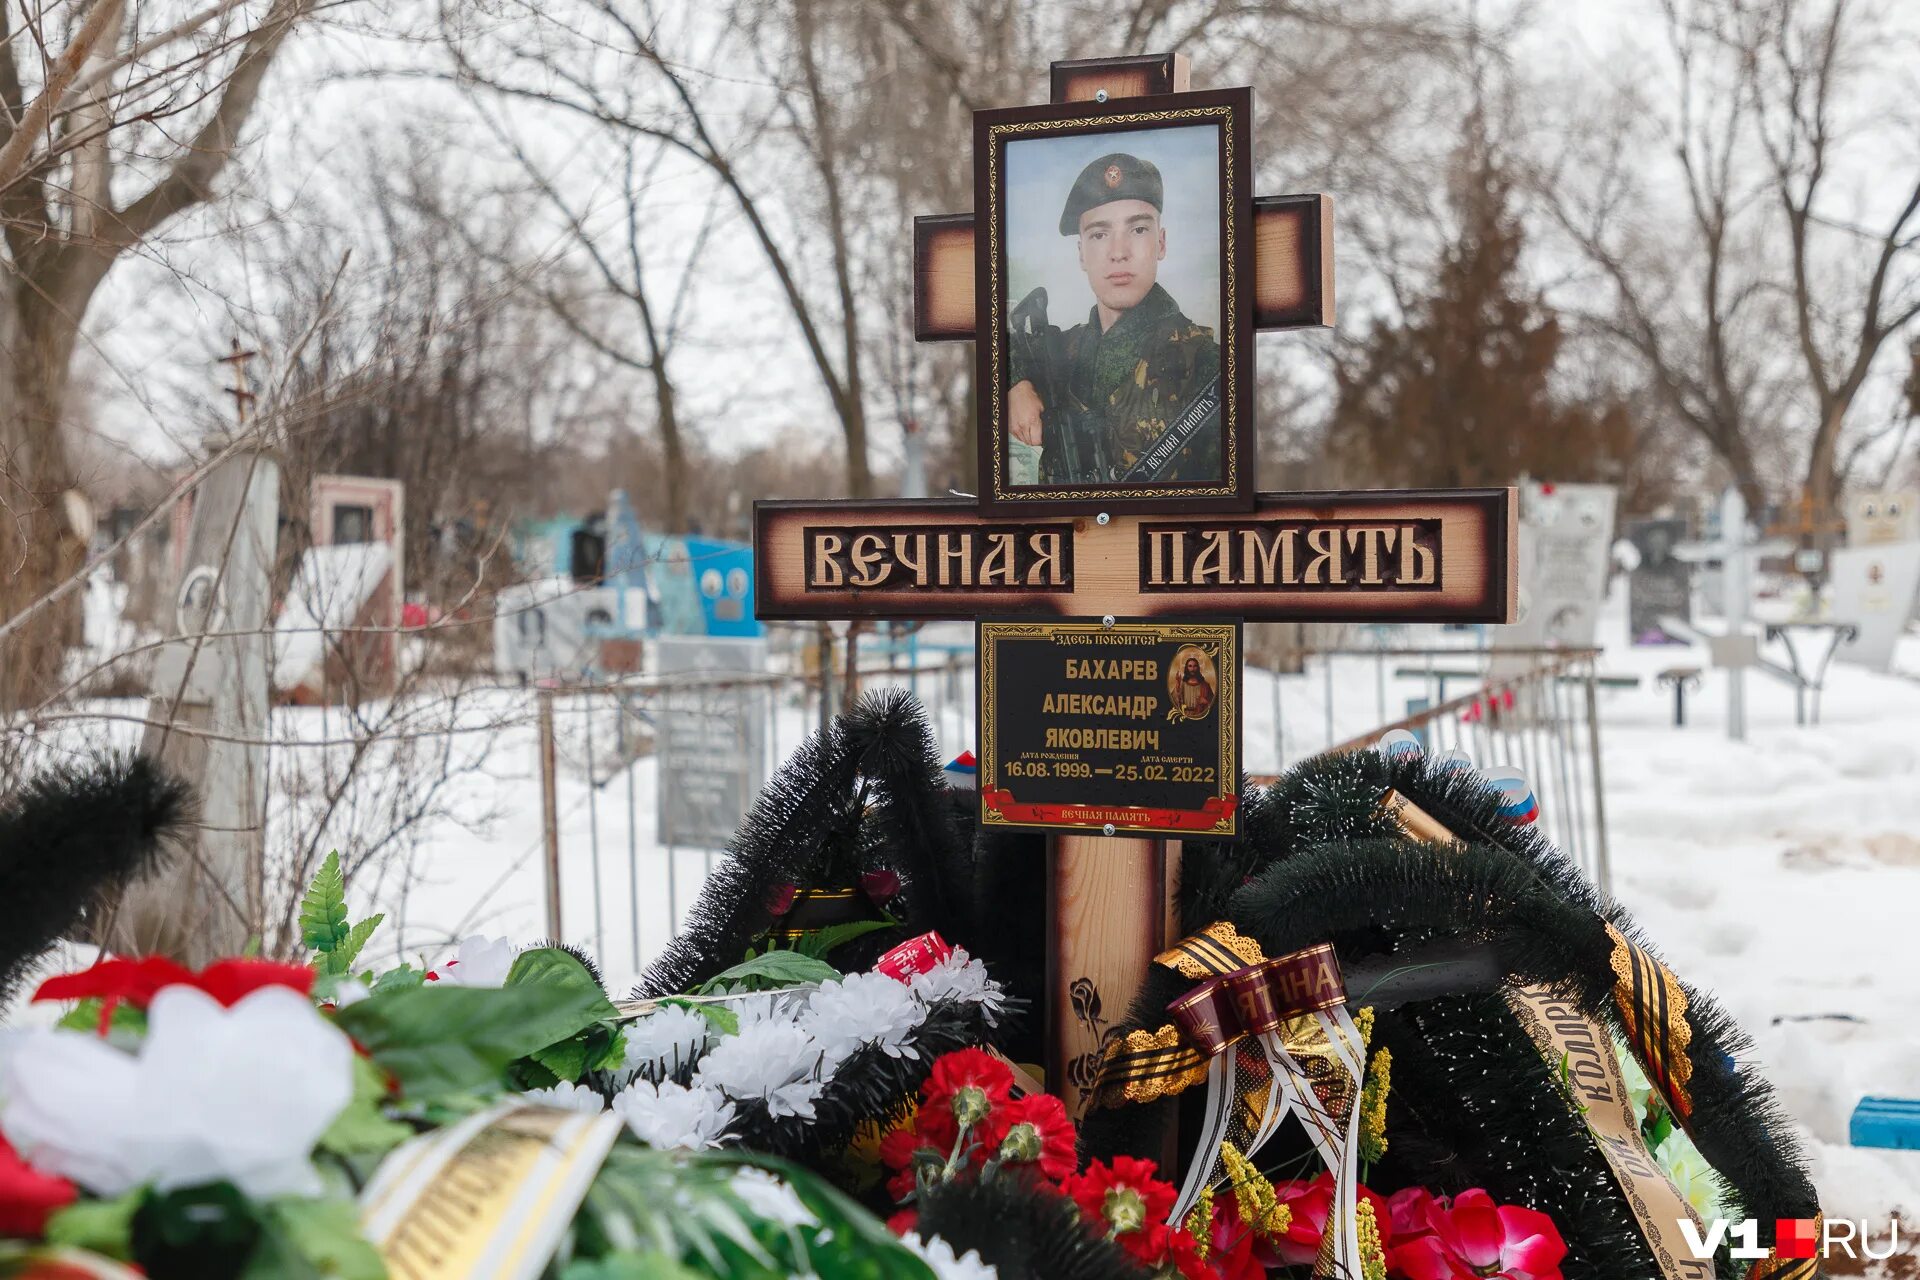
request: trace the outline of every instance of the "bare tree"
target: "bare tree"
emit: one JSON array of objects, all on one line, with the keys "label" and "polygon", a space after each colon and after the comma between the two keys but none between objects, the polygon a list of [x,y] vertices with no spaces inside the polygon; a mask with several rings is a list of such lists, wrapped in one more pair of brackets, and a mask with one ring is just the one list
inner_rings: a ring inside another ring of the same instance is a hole
[{"label": "bare tree", "polygon": [[[612,170],[616,185],[608,199],[603,181],[589,182],[585,191],[571,189],[567,181],[586,168],[575,155],[567,173],[555,173],[493,109],[499,105],[477,94],[476,109],[525,175],[536,196],[559,220],[561,233],[555,268],[567,254],[584,258],[586,282],[556,268],[530,271],[528,283],[575,338],[616,366],[644,375],[652,392],[665,484],[660,488],[662,521],[667,532],[685,532],[690,526],[689,445],[682,424],[681,398],[668,362],[685,331],[698,264],[714,225],[712,202],[676,267],[678,282],[668,297],[650,230],[649,194],[669,153],[666,144],[626,132],[614,133],[590,156]],[[627,320],[639,329],[637,346],[617,335]],[[611,309],[595,307],[595,289],[619,305]],[[463,232],[460,219],[450,217],[448,226]],[[611,225],[599,212],[611,204]]]},{"label": "bare tree", "polygon": [[[1568,296],[1602,298],[1601,306],[1578,306],[1594,330],[1639,362],[1661,407],[1708,445],[1757,510],[1793,476],[1815,513],[1830,514],[1847,465],[1905,414],[1892,415],[1884,428],[1865,428],[1858,411],[1873,400],[1894,401],[1901,371],[1881,357],[1920,314],[1920,160],[1899,134],[1911,124],[1879,109],[1912,46],[1878,14],[1851,0],[1768,0],[1754,5],[1661,0],[1671,75],[1649,86],[1624,89],[1595,132],[1591,105],[1554,132],[1551,145],[1566,149],[1542,169],[1537,187],[1554,222],[1596,275]],[[1885,210],[1845,189],[1864,149],[1894,161],[1893,181],[1862,184],[1893,195]],[[1660,198],[1662,183],[1681,194],[1678,210]]]},{"label": "bare tree", "polygon": [[[0,285],[0,587],[0,621],[22,610],[81,563],[85,550],[71,512],[80,505],[61,498],[76,486],[68,442],[67,388],[72,359],[90,303],[113,265],[184,211],[207,201],[260,97],[261,84],[288,34],[308,11],[313,0],[275,0],[257,16],[240,0],[217,3],[170,24],[160,7],[98,0],[82,9],[5,7],[0,24],[0,219],[4,219],[5,259]],[[0,706],[22,706],[57,678],[60,652],[71,637],[71,613],[50,608],[10,636],[0,670]],[[62,40],[61,20],[79,18]]]},{"label": "bare tree", "polygon": [[[668,47],[671,30],[647,0],[575,0],[541,4],[509,0],[519,21],[489,28],[489,40],[450,26],[448,42],[460,80],[513,101],[553,110],[566,119],[666,145],[704,170],[736,209],[805,345],[814,375],[832,407],[845,443],[847,487],[857,497],[872,489],[867,451],[866,386],[862,373],[860,326],[849,246],[851,214],[832,164],[838,146],[831,88],[817,77],[812,89],[776,83],[768,100],[722,101],[722,93],[741,94],[740,86],[700,69],[692,48]],[[764,154],[775,117],[813,132],[812,162],[825,194],[831,297],[824,300],[807,287],[813,223],[789,218],[790,197],[774,178],[784,170]],[[702,13],[676,34],[691,47],[704,29],[718,28],[729,52],[742,57],[737,15]]]}]

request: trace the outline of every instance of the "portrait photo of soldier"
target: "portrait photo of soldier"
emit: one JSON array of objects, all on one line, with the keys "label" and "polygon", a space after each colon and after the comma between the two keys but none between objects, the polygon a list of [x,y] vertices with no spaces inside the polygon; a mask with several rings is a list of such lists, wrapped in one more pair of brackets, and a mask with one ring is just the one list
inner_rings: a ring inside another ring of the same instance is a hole
[{"label": "portrait photo of soldier", "polygon": [[1151,486],[1219,482],[1223,473],[1219,129],[1188,126],[1015,142],[1007,145],[1008,302],[1002,424],[1006,482],[1013,486]]}]

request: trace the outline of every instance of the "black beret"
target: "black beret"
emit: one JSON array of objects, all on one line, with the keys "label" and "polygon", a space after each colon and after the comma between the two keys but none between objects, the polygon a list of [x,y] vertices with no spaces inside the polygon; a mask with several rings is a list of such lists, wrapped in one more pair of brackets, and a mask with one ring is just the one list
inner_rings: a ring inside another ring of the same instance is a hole
[{"label": "black beret", "polygon": [[1127,153],[1110,153],[1092,161],[1082,170],[1069,192],[1060,221],[1060,233],[1065,236],[1078,236],[1080,217],[1088,210],[1113,201],[1136,198],[1150,204],[1158,211],[1164,211],[1163,183],[1159,170],[1152,163]]}]

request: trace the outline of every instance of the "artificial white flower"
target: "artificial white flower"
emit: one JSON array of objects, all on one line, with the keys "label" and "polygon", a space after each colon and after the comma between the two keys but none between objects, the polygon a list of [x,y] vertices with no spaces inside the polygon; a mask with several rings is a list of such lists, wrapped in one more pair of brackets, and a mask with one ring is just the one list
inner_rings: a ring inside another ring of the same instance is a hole
[{"label": "artificial white flower", "polygon": [[657,1080],[695,1062],[707,1046],[710,1024],[706,1017],[684,1006],[670,1005],[625,1026],[624,1070],[629,1074]]},{"label": "artificial white flower", "polygon": [[1615,1038],[1613,1042],[1616,1058],[1620,1066],[1627,1094],[1632,1104],[1636,1122],[1644,1125],[1653,1099],[1653,1087],[1634,1056],[1622,1040]]},{"label": "artificial white flower", "polygon": [[966,1254],[956,1257],[951,1246],[944,1238],[937,1236],[925,1241],[917,1232],[908,1232],[901,1237],[901,1242],[929,1264],[938,1280],[998,1280],[998,1273],[995,1267],[981,1260],[976,1250],[969,1250]]},{"label": "artificial white flower", "polygon": [[1684,1131],[1676,1127],[1653,1153],[1656,1161],[1703,1221],[1711,1222],[1725,1214],[1726,1184],[1719,1174],[1701,1155],[1692,1141]]},{"label": "artificial white flower", "polygon": [[91,1035],[37,1027],[11,1035],[5,1060],[0,1062],[0,1131],[22,1156],[41,1171],[64,1176],[103,1196],[114,1196],[142,1183],[147,1166],[137,1146],[145,1121],[133,1108],[139,1065],[132,1056]]},{"label": "artificial white flower", "polygon": [[317,1140],[353,1096],[352,1042],[300,993],[288,987],[265,987],[226,1008],[198,989],[177,985],[160,990],[149,1007],[147,1035],[137,1054],[127,1054],[84,1032],[49,1030],[29,1032],[5,1059],[0,1130],[36,1168],[71,1178],[99,1196],[113,1197],[150,1182],[161,1191],[226,1180],[257,1201],[285,1195],[315,1196],[324,1188],[310,1157]]},{"label": "artificial white flower", "polygon": [[790,1185],[767,1171],[745,1166],[736,1172],[729,1183],[733,1191],[756,1217],[787,1227],[808,1227],[818,1225],[818,1218],[802,1201]]},{"label": "artificial white flower", "polygon": [[980,1005],[988,1025],[996,1025],[1005,1003],[1004,987],[990,978],[983,962],[970,958],[963,948],[955,947],[950,955],[925,972],[912,975],[907,989],[929,1005],[942,1000],[954,1000]]},{"label": "artificial white flower", "polygon": [[607,1109],[607,1103],[600,1093],[585,1085],[562,1082],[544,1089],[527,1091],[521,1096],[528,1102],[552,1108],[587,1113],[600,1113]]},{"label": "artificial white flower", "polygon": [[804,991],[754,992],[741,988],[722,990],[725,1005],[735,1016],[741,1030],[764,1023],[792,1023],[805,1003],[808,993]]},{"label": "artificial white flower", "polygon": [[641,1079],[614,1097],[611,1105],[638,1139],[657,1149],[701,1149],[718,1146],[726,1138],[735,1116],[735,1106],[713,1089],[701,1087],[689,1088],[670,1081],[657,1085]]},{"label": "artificial white flower", "polygon": [[918,1057],[917,1051],[906,1042],[927,1016],[927,1006],[915,998],[908,987],[883,972],[854,973],[838,981],[825,982],[811,997],[798,1023],[820,1047],[828,1064],[835,1066],[860,1048],[873,1044],[890,1057]]},{"label": "artificial white flower", "polygon": [[702,1059],[694,1077],[696,1084],[716,1088],[737,1101],[764,1101],[772,1118],[793,1115],[814,1119],[814,1103],[825,1084],[819,1075],[823,1056],[819,1045],[802,1028],[791,1022],[768,1021],[743,1026],[738,1034],[722,1038]]},{"label": "artificial white flower", "polygon": [[459,986],[479,988],[503,988],[518,951],[510,939],[491,939],[477,934],[461,941],[454,958],[441,964],[433,971],[437,980]]}]

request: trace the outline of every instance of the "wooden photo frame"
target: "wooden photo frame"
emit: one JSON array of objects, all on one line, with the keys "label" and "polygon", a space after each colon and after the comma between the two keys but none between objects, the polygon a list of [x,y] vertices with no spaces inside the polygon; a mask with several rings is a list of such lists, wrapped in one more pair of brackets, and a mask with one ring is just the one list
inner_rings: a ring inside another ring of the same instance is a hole
[{"label": "wooden photo frame", "polygon": [[1250,90],[1234,89],[981,111],[974,118],[976,205],[975,261],[980,504],[983,509],[1182,511],[1252,508],[1255,500],[1253,219]]}]

